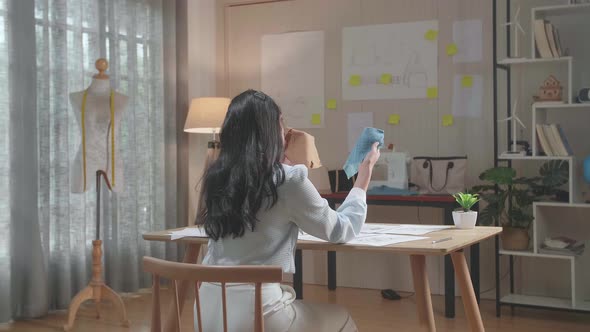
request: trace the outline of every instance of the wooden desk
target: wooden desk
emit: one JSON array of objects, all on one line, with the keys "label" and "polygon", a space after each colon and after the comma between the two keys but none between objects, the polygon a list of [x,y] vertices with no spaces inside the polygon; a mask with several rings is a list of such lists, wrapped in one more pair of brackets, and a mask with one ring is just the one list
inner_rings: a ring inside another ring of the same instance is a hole
[{"label": "wooden desk", "polygon": [[[429,207],[442,208],[444,215],[444,225],[453,225],[452,211],[458,207],[454,197],[450,195],[410,195],[406,196],[394,195],[368,195],[366,200],[368,205],[406,206]],[[444,260],[445,308],[445,317],[450,318],[455,318],[455,283],[452,260],[450,256],[445,256]],[[480,269],[479,254],[480,250],[478,242],[470,247],[470,262],[472,283],[478,304],[480,300]],[[333,251],[328,251],[327,255],[328,289],[332,290],[336,290],[336,253]],[[339,192],[337,193],[322,193],[322,197],[326,199],[332,209],[336,209],[336,204],[343,203],[349,192]],[[298,269],[294,277],[294,286],[298,299],[303,299],[302,284],[302,269]],[[302,253],[298,250],[296,253],[296,262],[302,263]],[[478,204],[473,209],[478,210]]]},{"label": "wooden desk", "polygon": [[[452,260],[456,277],[461,291],[464,307],[471,331],[484,331],[483,325],[466,261],[463,253],[463,249],[500,233],[502,229],[498,227],[478,227],[470,230],[448,229],[428,234],[428,239],[396,244],[384,247],[364,246],[344,244],[333,244],[324,242],[298,241],[297,248],[305,250],[340,251],[355,251],[378,252],[409,255],[416,295],[417,311],[420,325],[431,331],[436,331],[426,268],[426,255],[432,255],[437,256],[450,255]],[[184,238],[176,241],[188,245],[185,254],[183,262],[196,263],[197,258],[201,245],[208,242],[208,238]],[[170,241],[169,230],[164,231],[144,233],[143,239],[153,241]],[[174,306],[171,304],[166,320],[164,331],[174,331],[176,319],[174,315]],[[185,295],[189,284],[182,281],[178,289],[180,310],[182,310]],[[440,239],[452,236],[452,240],[432,244],[433,240]]]}]

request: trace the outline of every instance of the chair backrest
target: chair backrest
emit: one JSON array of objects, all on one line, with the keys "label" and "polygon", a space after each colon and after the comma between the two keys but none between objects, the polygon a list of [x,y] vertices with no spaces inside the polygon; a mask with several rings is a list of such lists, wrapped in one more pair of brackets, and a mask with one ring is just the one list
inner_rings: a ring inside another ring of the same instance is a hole
[{"label": "chair backrest", "polygon": [[227,331],[226,283],[253,283],[255,287],[255,303],[254,332],[264,332],[264,326],[261,289],[262,283],[273,283],[282,282],[282,268],[278,266],[211,266],[167,261],[151,257],[143,257],[144,270],[153,275],[152,331],[161,331],[160,304],[160,277],[172,280],[177,325],[180,332],[180,313],[178,297],[178,281],[190,281],[194,282],[195,295],[199,332],[203,332],[201,320],[201,306],[198,287],[201,282],[215,282],[221,284],[222,296],[224,331]]}]

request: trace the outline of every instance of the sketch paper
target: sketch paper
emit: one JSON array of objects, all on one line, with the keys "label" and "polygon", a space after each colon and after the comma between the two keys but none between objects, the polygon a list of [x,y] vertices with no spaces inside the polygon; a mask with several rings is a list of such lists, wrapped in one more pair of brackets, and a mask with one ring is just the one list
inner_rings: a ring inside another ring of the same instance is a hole
[{"label": "sketch paper", "polygon": [[400,243],[426,239],[427,237],[404,235],[380,234],[361,234],[354,239],[346,243],[348,244],[357,245],[384,246]]},{"label": "sketch paper", "polygon": [[[400,243],[426,239],[426,237],[403,235],[381,234],[359,234],[356,238],[346,243],[352,245],[385,246]],[[328,242],[303,232],[300,232],[298,236],[298,240],[302,240],[318,242]]]},{"label": "sketch paper", "polygon": [[427,98],[427,87],[437,86],[438,58],[437,48],[438,43],[437,38],[424,38],[428,31],[438,31],[438,20],[353,27],[344,27],[342,34],[342,88],[344,100],[398,99],[419,98]]},{"label": "sketch paper", "polygon": [[323,128],[325,123],[324,118],[324,31],[309,31],[267,35],[262,36],[261,43],[261,90],[273,98],[281,108],[286,125],[295,128]]},{"label": "sketch paper", "polygon": [[425,225],[403,224],[392,224],[388,225],[380,224],[364,224],[361,230],[361,234],[387,234],[410,235],[424,235],[429,233],[451,228],[454,226],[446,225]]},{"label": "sketch paper", "polygon": [[194,227],[189,227],[176,231],[172,231],[170,235],[171,236],[171,240],[175,240],[186,237],[207,237],[207,233],[206,235],[204,228]]},{"label": "sketch paper", "polygon": [[482,112],[483,84],[483,79],[481,75],[455,75],[453,85],[453,98],[452,102],[453,112],[453,116],[458,117],[469,117],[474,118],[481,117]]},{"label": "sketch paper", "polygon": [[359,112],[357,113],[348,113],[348,152],[352,151],[355,146],[357,140],[360,136],[363,131],[365,127],[373,127],[373,112]]},{"label": "sketch paper", "polygon": [[482,43],[483,33],[481,20],[464,20],[462,21],[455,21],[453,24],[453,41],[457,48],[457,52],[453,56],[453,63],[465,63],[480,62],[482,59]]}]

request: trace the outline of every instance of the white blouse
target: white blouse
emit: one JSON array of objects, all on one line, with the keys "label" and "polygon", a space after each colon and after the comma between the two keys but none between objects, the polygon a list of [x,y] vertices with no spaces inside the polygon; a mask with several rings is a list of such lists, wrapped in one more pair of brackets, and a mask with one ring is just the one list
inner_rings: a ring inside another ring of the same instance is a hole
[{"label": "white blouse", "polygon": [[345,200],[336,211],[330,208],[327,201],[322,198],[307,176],[307,168],[302,165],[291,166],[283,165],[285,172],[285,182],[278,187],[278,201],[272,208],[267,210],[263,208],[257,214],[258,221],[255,225],[254,231],[247,230],[243,236],[238,238],[226,237],[217,241],[209,240],[208,250],[202,264],[213,265],[268,265],[281,266],[286,273],[295,273],[294,255],[299,229],[313,236],[335,243],[344,243],[353,239],[359,234],[367,215],[366,195],[365,191],[359,188],[353,188]]}]

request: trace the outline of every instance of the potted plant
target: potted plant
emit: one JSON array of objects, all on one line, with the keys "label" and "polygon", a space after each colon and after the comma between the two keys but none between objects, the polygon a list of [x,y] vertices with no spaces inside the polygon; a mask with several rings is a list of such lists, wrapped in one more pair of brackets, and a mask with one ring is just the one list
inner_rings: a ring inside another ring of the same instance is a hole
[{"label": "potted plant", "polygon": [[454,223],[457,228],[461,228],[466,229],[474,228],[477,220],[478,211],[470,211],[471,207],[479,201],[478,194],[464,193],[460,192],[453,195],[457,202],[461,207],[461,209],[452,212],[453,218]]},{"label": "potted plant", "polygon": [[507,250],[527,250],[529,246],[529,237],[528,230],[533,219],[532,206],[533,201],[554,200],[563,200],[567,193],[558,188],[568,182],[568,165],[566,161],[555,160],[544,163],[539,170],[540,176],[532,177],[517,177],[514,169],[510,167],[497,167],[486,170],[478,178],[489,183],[471,188],[475,192],[479,192],[481,199],[488,204],[479,214],[481,225],[499,225],[503,227],[503,231],[501,235],[503,248]]}]

